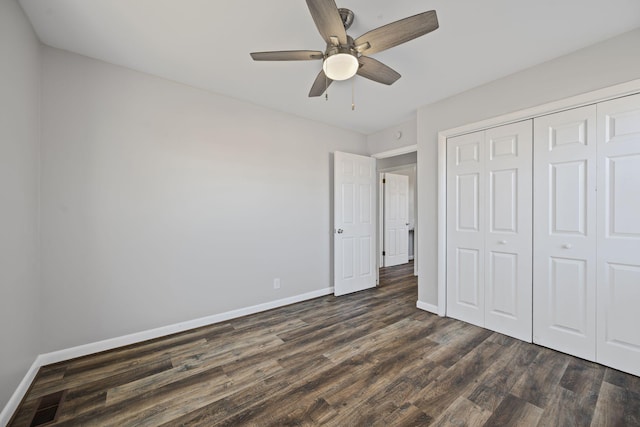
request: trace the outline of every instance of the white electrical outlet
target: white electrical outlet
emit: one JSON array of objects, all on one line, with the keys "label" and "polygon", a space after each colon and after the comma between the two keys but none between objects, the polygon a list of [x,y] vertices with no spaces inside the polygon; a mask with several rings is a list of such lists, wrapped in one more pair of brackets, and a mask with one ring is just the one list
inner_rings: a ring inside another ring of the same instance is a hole
[{"label": "white electrical outlet", "polygon": [[274,278],[273,283],[274,290],[275,289],[280,289],[280,284],[281,286],[280,279],[281,278]]}]

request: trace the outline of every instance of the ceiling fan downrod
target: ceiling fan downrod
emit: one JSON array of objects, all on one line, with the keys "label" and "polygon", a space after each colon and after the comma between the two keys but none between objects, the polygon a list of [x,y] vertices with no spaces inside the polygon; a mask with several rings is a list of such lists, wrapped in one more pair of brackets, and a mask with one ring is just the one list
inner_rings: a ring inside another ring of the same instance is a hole
[{"label": "ceiling fan downrod", "polygon": [[339,8],[338,11],[342,20],[343,25],[346,31],[347,30],[348,30],[352,24],[354,20],[354,13],[350,9],[344,8]]}]

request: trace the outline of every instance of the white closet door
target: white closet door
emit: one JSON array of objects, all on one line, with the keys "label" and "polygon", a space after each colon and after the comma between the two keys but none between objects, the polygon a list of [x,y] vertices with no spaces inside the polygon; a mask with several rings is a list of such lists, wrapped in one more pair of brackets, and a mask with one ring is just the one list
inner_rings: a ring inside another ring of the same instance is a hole
[{"label": "white closet door", "polygon": [[484,326],[484,214],[485,208],[484,185],[484,131],[448,139],[447,146],[447,306],[447,316],[468,322],[480,326]]},{"label": "white closet door", "polygon": [[534,119],[534,185],[535,189],[534,200],[534,342],[567,353],[589,360],[595,360],[596,340],[596,175],[596,105],[592,105]]},{"label": "white closet door", "polygon": [[498,332],[530,342],[532,338],[532,121],[528,120],[487,130],[485,134],[485,197],[487,201],[484,218],[485,260],[485,327]]},{"label": "white closet door", "polygon": [[598,104],[598,251],[597,256],[598,298],[597,362],[640,376],[640,94]]}]

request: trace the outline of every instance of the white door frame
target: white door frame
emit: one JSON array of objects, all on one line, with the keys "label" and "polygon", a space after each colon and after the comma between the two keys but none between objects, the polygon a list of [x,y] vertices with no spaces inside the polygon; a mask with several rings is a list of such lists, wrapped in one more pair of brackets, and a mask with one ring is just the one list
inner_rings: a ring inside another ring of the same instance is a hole
[{"label": "white door frame", "polygon": [[625,96],[640,93],[640,79],[589,92],[579,95],[491,118],[438,132],[438,213],[437,218],[438,232],[437,243],[438,269],[437,273],[438,296],[437,315],[446,316],[446,229],[447,225],[446,210],[446,160],[447,138],[516,122],[570,109],[584,106]]},{"label": "white door frame", "polygon": [[[415,182],[414,229],[414,276],[418,276],[419,263],[418,250],[418,235],[419,223],[418,200],[419,196],[417,176],[418,168],[417,162],[413,164],[403,165],[397,167],[387,168],[378,171],[378,179],[379,183],[378,198],[379,214],[378,218],[381,219],[384,207],[382,201],[382,173],[391,172],[411,166],[415,166],[416,178]],[[379,159],[393,157],[418,151],[418,145],[416,144],[373,154],[370,156]],[[378,269],[383,265],[382,254],[382,235],[383,225],[379,220],[378,235]]]}]

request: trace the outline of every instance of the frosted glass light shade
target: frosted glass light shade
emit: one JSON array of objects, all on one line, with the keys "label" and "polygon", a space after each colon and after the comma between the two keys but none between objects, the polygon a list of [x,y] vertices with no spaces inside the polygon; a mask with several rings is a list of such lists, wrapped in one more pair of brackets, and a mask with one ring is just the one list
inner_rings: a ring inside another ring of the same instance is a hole
[{"label": "frosted glass light shade", "polygon": [[323,69],[328,78],[332,80],[345,80],[353,77],[356,73],[359,66],[357,58],[353,55],[346,53],[337,53],[326,58],[323,64]]}]

